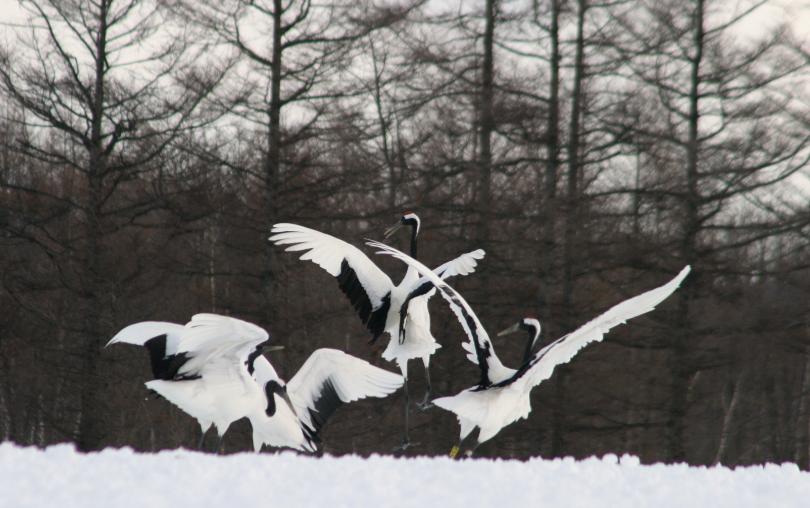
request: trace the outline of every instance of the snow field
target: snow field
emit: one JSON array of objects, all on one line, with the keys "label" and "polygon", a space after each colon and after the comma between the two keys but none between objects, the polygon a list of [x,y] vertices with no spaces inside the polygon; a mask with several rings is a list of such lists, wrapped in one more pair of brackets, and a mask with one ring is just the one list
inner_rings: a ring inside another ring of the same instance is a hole
[{"label": "snow field", "polygon": [[755,466],[732,470],[721,467],[705,468],[682,465],[641,465],[636,457],[607,455],[603,458],[517,461],[466,460],[453,462],[448,458],[396,458],[384,456],[309,457],[288,452],[221,456],[178,450],[143,455],[130,449],[108,449],[92,454],[77,453],[71,445],[59,445],[45,449],[25,448],[4,442],[0,447],[0,507],[114,507],[151,508],[183,506],[193,508],[218,507],[378,507],[399,506],[455,508],[476,506],[502,508],[525,506],[540,507],[714,507],[810,507],[810,474],[801,472],[795,464]]}]

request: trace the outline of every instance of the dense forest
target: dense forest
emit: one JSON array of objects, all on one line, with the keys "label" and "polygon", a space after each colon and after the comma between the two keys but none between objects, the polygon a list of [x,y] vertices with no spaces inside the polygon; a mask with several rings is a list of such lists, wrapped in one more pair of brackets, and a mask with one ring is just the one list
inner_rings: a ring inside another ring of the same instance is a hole
[{"label": "dense forest", "polygon": [[[196,445],[200,429],[190,417],[148,392],[149,358],[139,347],[103,347],[120,328],[140,320],[186,321],[197,312],[216,312],[256,322],[285,348],[269,357],[281,374],[288,377],[318,347],[335,347],[394,371],[380,356],[388,337],[373,345],[332,276],[267,241],[272,223],[294,221],[359,245],[397,281],[405,268],[363,246],[410,209],[421,215],[420,257],[431,266],[478,247],[488,252],[475,274],[453,282],[493,333],[525,316],[539,316],[546,344],[627,297],[664,283],[688,263],[694,268],[685,285],[657,310],[612,331],[603,343],[593,344],[532,393],[533,413],[479,448],[481,456],[520,458],[634,453],[644,461],[738,464],[792,461],[810,470],[810,40],[788,23],[792,14],[768,1],[678,0],[478,0],[474,1],[292,0],[28,0],[19,2],[25,19],[0,26],[0,439],[40,446],[69,440],[82,450],[127,446],[146,451]],[[391,453],[402,437],[402,395],[341,407],[324,431],[327,453]],[[433,333],[443,345],[431,363],[434,395],[448,395],[475,384],[477,370],[462,354],[463,331],[442,299],[431,300]],[[447,454],[459,431],[453,414],[434,408],[412,414],[412,454]],[[226,452],[250,450],[250,425],[240,420],[225,437]],[[494,342],[505,364],[518,364],[524,340],[499,336]],[[425,389],[421,367],[411,364],[412,393]],[[405,234],[389,240],[405,249]]]}]

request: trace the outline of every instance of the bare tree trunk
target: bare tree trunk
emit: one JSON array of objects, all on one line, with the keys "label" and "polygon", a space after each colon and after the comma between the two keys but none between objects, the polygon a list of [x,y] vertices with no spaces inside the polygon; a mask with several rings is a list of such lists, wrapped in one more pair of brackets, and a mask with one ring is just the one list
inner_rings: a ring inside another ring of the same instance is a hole
[{"label": "bare tree trunk", "polygon": [[[563,326],[565,330],[570,330],[573,322],[573,298],[576,232],[578,227],[578,204],[580,160],[580,119],[583,99],[582,84],[585,78],[584,47],[584,21],[587,8],[587,0],[578,0],[576,45],[571,112],[568,147],[568,165],[566,199],[567,203],[563,250],[563,275],[562,290]],[[565,388],[566,368],[561,368],[557,374],[554,389],[554,400],[552,418],[551,456],[560,456],[564,450],[565,416],[564,412],[565,402]]]},{"label": "bare tree trunk", "polygon": [[[482,67],[482,79],[480,92],[479,115],[479,177],[477,197],[478,221],[478,238],[484,250],[491,250],[490,242],[491,238],[490,224],[491,218],[491,197],[492,161],[491,140],[494,129],[493,104],[494,94],[494,67],[493,60],[494,32],[497,9],[497,0],[486,0],[485,29],[483,40],[484,52]],[[484,268],[481,272],[481,282],[482,294],[484,299],[488,298],[490,285],[488,271]]]},{"label": "bare tree trunk", "polygon": [[641,235],[641,194],[642,190],[641,183],[642,159],[642,153],[640,149],[636,155],[636,161],[634,182],[633,203],[633,240],[636,241],[640,239]]},{"label": "bare tree trunk", "polygon": [[699,208],[700,204],[698,167],[699,149],[698,132],[700,87],[701,83],[700,68],[703,55],[704,35],[704,0],[697,0],[694,16],[694,35],[693,46],[694,54],[691,59],[687,153],[685,206],[681,250],[681,259],[694,267],[691,276],[677,295],[678,300],[677,321],[681,331],[673,337],[671,361],[672,381],[669,416],[667,424],[668,444],[668,456],[671,461],[680,462],[686,460],[685,423],[688,401],[688,387],[689,379],[693,373],[688,354],[692,338],[690,323],[690,305],[696,294],[696,281],[699,277],[699,267],[695,266],[698,259],[697,246],[697,235],[700,227]]},{"label": "bare tree trunk", "polygon": [[81,393],[81,417],[78,442],[79,450],[88,451],[98,448],[102,441],[104,424],[102,415],[104,402],[98,369],[105,320],[102,316],[107,310],[101,263],[102,248],[101,239],[103,233],[101,225],[103,192],[103,181],[106,170],[106,156],[103,149],[102,128],[105,104],[105,81],[107,50],[106,41],[108,0],[102,0],[98,16],[99,26],[95,49],[95,69],[89,154],[89,165],[87,169],[88,193],[86,204],[86,250],[84,254],[85,274],[88,293],[84,345],[80,353],[84,362]]},{"label": "bare tree trunk", "polygon": [[796,417],[796,440],[793,460],[804,470],[810,470],[810,346],[805,347],[805,361],[800,389],[800,401]]},{"label": "bare tree trunk", "polygon": [[721,464],[726,456],[731,432],[731,425],[734,419],[740,395],[742,391],[746,373],[743,371],[737,378],[737,380],[731,383],[731,392],[730,396],[722,395],[723,401],[724,415],[721,429],[719,437],[717,451],[713,460],[713,464]]},{"label": "bare tree trunk", "polygon": [[392,212],[396,212],[397,198],[397,178],[396,167],[394,163],[389,144],[389,125],[385,115],[382,93],[382,84],[381,80],[383,69],[380,67],[381,62],[384,67],[385,60],[379,62],[379,57],[373,41],[373,38],[369,37],[369,48],[371,52],[374,75],[373,92],[377,117],[379,123],[383,157],[388,173],[388,205]]},{"label": "bare tree trunk", "polygon": [[[282,0],[273,0],[273,14],[272,53],[270,85],[270,102],[268,112],[267,152],[264,165],[265,181],[265,214],[266,220],[264,229],[268,232],[277,219],[279,210],[278,206],[281,157],[281,113],[282,105],[281,92],[282,70],[282,15],[283,11]],[[275,274],[275,253],[271,242],[265,242],[266,259],[262,279],[262,286],[265,297],[265,318],[268,323],[272,323],[274,318]]]},{"label": "bare tree trunk", "polygon": [[551,50],[549,65],[550,82],[549,87],[549,106],[546,131],[546,145],[547,159],[542,190],[539,189],[538,196],[542,195],[541,209],[543,214],[542,235],[542,243],[540,255],[540,276],[538,280],[538,305],[542,321],[547,323],[551,321],[553,317],[550,305],[550,278],[553,271],[554,252],[555,248],[556,204],[556,185],[560,162],[559,157],[559,108],[559,70],[560,64],[559,41],[559,28],[560,0],[551,0],[550,40]]},{"label": "bare tree trunk", "polygon": [[208,272],[207,276],[208,280],[209,304],[210,312],[217,312],[217,247],[219,242],[221,214],[217,212],[209,223],[206,232],[203,236],[203,241],[207,243],[203,248],[207,247],[208,253]]},{"label": "bare tree trunk", "polygon": [[566,327],[570,326],[573,291],[574,249],[575,237],[578,224],[578,203],[580,160],[580,119],[582,107],[582,83],[585,75],[584,52],[584,18],[587,7],[587,0],[578,0],[578,10],[576,48],[570,124],[569,129],[567,187],[566,197],[567,205],[567,212],[563,250],[563,286],[562,303],[566,310],[565,315]]}]

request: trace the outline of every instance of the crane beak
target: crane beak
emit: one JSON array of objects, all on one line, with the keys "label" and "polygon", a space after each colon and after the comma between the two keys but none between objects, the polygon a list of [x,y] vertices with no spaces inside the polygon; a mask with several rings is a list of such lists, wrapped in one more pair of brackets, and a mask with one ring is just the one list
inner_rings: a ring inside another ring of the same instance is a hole
[{"label": "crane beak", "polygon": [[517,332],[519,331],[519,328],[520,322],[516,323],[512,326],[508,328],[503,330],[496,335],[501,336],[502,336]]},{"label": "crane beak", "polygon": [[281,350],[285,349],[283,345],[272,345],[268,346],[264,346],[262,349],[262,352],[272,352]]},{"label": "crane beak", "polygon": [[397,222],[386,230],[384,234],[384,239],[386,240],[404,225],[400,222]]}]

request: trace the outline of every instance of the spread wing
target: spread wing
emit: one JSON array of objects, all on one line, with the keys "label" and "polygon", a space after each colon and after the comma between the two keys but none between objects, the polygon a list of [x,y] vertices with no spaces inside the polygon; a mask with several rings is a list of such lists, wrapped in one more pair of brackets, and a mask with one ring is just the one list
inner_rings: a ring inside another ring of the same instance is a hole
[{"label": "spread wing", "polygon": [[493,345],[486,331],[474,312],[463,298],[457,292],[426,266],[398,250],[379,242],[371,241],[366,243],[375,248],[379,249],[378,254],[384,254],[397,258],[418,271],[423,277],[427,277],[439,291],[450,306],[468,337],[475,355],[470,359],[478,364],[481,374],[479,386],[484,387],[512,375],[514,371],[505,367],[495,353]]},{"label": "spread wing", "polygon": [[184,329],[184,325],[168,322],[148,321],[133,324],[126,327],[120,331],[108,342],[106,346],[116,343],[125,343],[142,346],[151,339],[163,335],[167,335],[167,353],[172,354],[176,353],[180,337]]},{"label": "spread wing", "polygon": [[180,375],[193,375],[200,372],[207,364],[227,358],[229,362],[236,364],[246,363],[251,354],[257,351],[259,346],[269,340],[268,334],[263,328],[242,320],[222,315],[202,313],[193,316],[190,322],[185,325],[178,348],[178,354],[185,354],[188,358],[187,362],[178,370]]},{"label": "spread wing", "polygon": [[[443,264],[432,271],[443,280],[456,276],[465,276],[474,272],[477,266],[477,262],[485,257],[485,251],[482,249],[477,249],[463,254],[454,259]],[[425,280],[429,280],[425,277],[421,278]]]},{"label": "spread wing", "polygon": [[367,397],[384,397],[401,387],[404,381],[402,376],[373,366],[365,361],[337,350],[324,348],[314,351],[287,385],[287,392],[300,419],[311,429],[317,433],[334,411],[343,404]]},{"label": "spread wing", "polygon": [[583,348],[591,342],[601,341],[609,330],[633,318],[651,311],[674,292],[680,285],[690,271],[690,267],[686,265],[677,276],[665,284],[617,304],[606,312],[585,324],[573,332],[558,339],[540,350],[534,355],[510,378],[498,384],[502,386],[510,384],[522,379],[534,386],[549,378],[552,374],[555,367],[568,362]]},{"label": "spread wing", "polygon": [[287,245],[285,251],[305,251],[299,259],[312,261],[337,279],[340,288],[346,295],[375,340],[383,333],[390,303],[390,294],[393,284],[389,277],[361,251],[352,245],[327,234],[295,224],[280,223],[273,226],[269,240],[277,245]]},{"label": "spread wing", "polygon": [[126,327],[120,331],[109,341],[105,347],[117,343],[126,343],[141,346],[147,349],[150,357],[150,362],[154,379],[170,380],[176,376],[179,369],[188,359],[185,354],[178,354],[180,339],[185,329],[183,325],[169,322],[146,321],[133,324]]},{"label": "spread wing", "polygon": [[[432,272],[443,280],[456,276],[465,276],[474,272],[477,266],[477,262],[485,257],[485,251],[481,249],[462,254],[456,258],[445,263],[434,269]],[[422,276],[412,283],[410,287],[406,302],[425,295],[433,290],[435,286],[430,278],[426,276]]]},{"label": "spread wing", "polygon": [[199,378],[207,363],[219,362],[226,357],[225,363],[246,362],[250,356],[258,351],[258,346],[268,340],[268,333],[256,325],[234,318],[213,314],[196,314],[186,326],[173,323],[151,321],[136,323],[126,327],[116,334],[107,344],[125,343],[143,346],[149,351],[154,378],[161,380],[178,380]]}]

